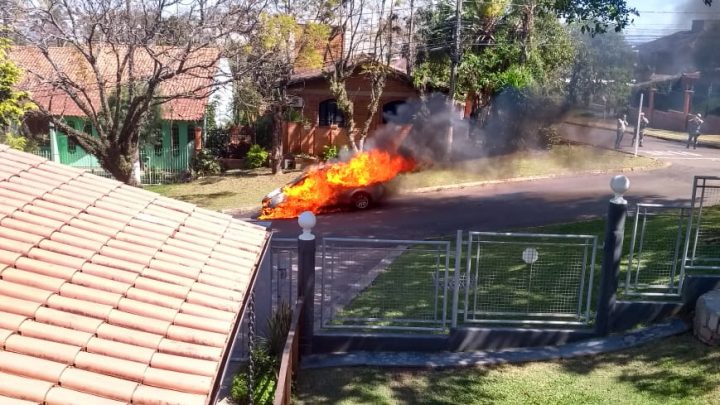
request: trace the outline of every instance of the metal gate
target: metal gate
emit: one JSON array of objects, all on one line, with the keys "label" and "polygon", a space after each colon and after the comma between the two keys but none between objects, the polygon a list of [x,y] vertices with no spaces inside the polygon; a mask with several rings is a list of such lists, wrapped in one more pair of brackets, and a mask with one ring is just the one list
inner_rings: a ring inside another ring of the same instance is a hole
[{"label": "metal gate", "polygon": [[464,322],[523,324],[545,324],[586,325],[591,319],[591,304],[597,243],[597,237],[588,235],[555,235],[512,233],[470,232],[467,242],[464,299]]},{"label": "metal gate", "polygon": [[685,247],[683,257],[683,273],[702,274],[716,274],[720,269],[720,177],[712,176],[695,176],[694,181],[690,216],[688,222]]},{"label": "metal gate", "polygon": [[632,237],[630,243],[627,269],[624,290],[625,294],[629,296],[663,296],[674,297],[678,296],[681,276],[683,242],[685,238],[685,229],[691,208],[687,205],[670,205],[638,203],[636,209]]},{"label": "metal gate", "polygon": [[444,330],[448,323],[448,273],[450,262],[450,241],[388,240],[325,237],[322,242],[322,263],[319,277],[316,281],[316,290],[319,282],[320,290],[320,323],[323,328],[404,330]]}]

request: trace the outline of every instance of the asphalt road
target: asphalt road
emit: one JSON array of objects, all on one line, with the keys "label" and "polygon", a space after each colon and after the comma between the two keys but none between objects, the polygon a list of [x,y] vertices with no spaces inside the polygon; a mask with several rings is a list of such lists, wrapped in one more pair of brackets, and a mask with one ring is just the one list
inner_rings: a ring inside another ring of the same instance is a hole
[{"label": "asphalt road", "polygon": [[[582,175],[550,179],[507,183],[417,194],[409,194],[392,197],[377,208],[362,212],[342,212],[318,216],[314,232],[318,235],[394,239],[421,239],[453,234],[459,229],[467,231],[502,231],[520,227],[535,226],[604,215],[611,193],[608,182],[614,173],[594,175]],[[720,175],[720,149],[700,148],[687,150],[684,144],[646,137],[639,154],[655,157],[672,163],[670,167],[651,171],[626,173],[632,183],[626,197],[631,204],[639,202],[672,203],[689,201],[694,175]],[[614,131],[570,125],[565,125],[562,130],[571,139],[605,147],[613,145],[615,135]],[[296,220],[275,220],[269,225],[283,237],[292,237],[301,233]],[[627,135],[623,144],[625,151],[632,152],[630,145],[632,135]]]}]

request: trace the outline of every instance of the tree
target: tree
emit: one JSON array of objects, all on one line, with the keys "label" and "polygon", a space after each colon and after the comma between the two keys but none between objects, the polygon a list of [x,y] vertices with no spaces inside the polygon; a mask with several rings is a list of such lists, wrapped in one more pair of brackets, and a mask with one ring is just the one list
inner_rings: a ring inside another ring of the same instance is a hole
[{"label": "tree", "polygon": [[[242,46],[243,53],[236,64],[241,65],[253,66],[247,69],[248,73],[239,84],[237,101],[245,104],[242,109],[257,118],[265,111],[272,116],[272,145],[270,157],[272,173],[282,173],[282,125],[288,109],[288,84],[295,68],[301,66],[308,68],[321,68],[323,64],[323,48],[316,45],[328,39],[331,29],[323,23],[298,23],[298,16],[283,12],[274,14],[262,14],[256,30],[250,37],[250,41]],[[290,12],[296,9],[289,2],[284,9]],[[307,7],[303,12],[308,12]]]},{"label": "tree", "polygon": [[[356,152],[362,150],[379,105],[384,90],[387,77],[391,69],[389,65],[394,51],[393,37],[397,30],[397,16],[394,11],[394,3],[381,0],[377,9],[373,8],[370,0],[348,0],[341,3],[335,11],[336,18],[330,23],[337,28],[343,37],[344,45],[338,53],[329,49],[332,65],[325,73],[331,92],[344,116],[351,149]],[[369,113],[362,122],[358,122],[359,118],[355,113],[355,103],[348,93],[347,80],[357,72],[370,78],[370,96],[368,104]],[[366,18],[368,14],[372,15],[371,19],[377,16],[377,23],[367,23]]]},{"label": "tree", "polygon": [[16,89],[16,86],[19,81],[21,76],[21,72],[14,62],[8,58],[8,50],[10,46],[10,41],[4,38],[0,38],[0,127],[2,131],[0,134],[3,138],[4,143],[12,144],[16,148],[23,149],[25,145],[19,133],[18,128],[25,113],[33,109],[34,106],[28,97],[27,93]]},{"label": "tree", "polygon": [[622,34],[613,32],[593,37],[581,34],[578,30],[574,30],[574,36],[576,44],[576,52],[572,72],[568,86],[568,102],[576,104],[589,104],[594,97],[603,97],[608,107],[616,109],[625,105],[630,94],[630,87],[628,83],[632,82],[635,57],[633,50],[625,40]]},{"label": "tree", "polygon": [[[26,67],[26,85],[33,90],[33,97],[47,102],[39,104],[39,112],[99,161],[116,179],[131,184],[135,183],[134,168],[138,167],[141,126],[149,111],[177,99],[205,98],[218,83],[214,80],[218,61],[225,56],[230,56],[229,39],[242,37],[253,29],[264,4],[258,0],[186,0],[153,1],[135,0],[46,0],[42,2],[19,2],[19,11],[11,14],[23,17],[13,21],[14,33],[27,44],[23,51],[33,54],[36,62]],[[67,108],[76,108],[96,130],[96,136],[73,129],[64,118],[64,109],[61,103]],[[177,14],[184,35],[177,35],[177,22],[166,17]],[[195,80],[186,80],[178,87],[179,80],[191,77]]]}]

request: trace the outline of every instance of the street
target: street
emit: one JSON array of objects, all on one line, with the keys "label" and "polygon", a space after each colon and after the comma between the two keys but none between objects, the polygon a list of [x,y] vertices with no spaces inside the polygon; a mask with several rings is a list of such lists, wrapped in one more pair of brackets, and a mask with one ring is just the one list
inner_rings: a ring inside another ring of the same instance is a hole
[{"label": "street", "polygon": [[[607,202],[612,195],[609,185],[613,173],[582,175],[472,187],[435,192],[401,195],[390,198],[380,206],[364,212],[343,212],[318,216],[315,234],[326,236],[359,237],[393,239],[422,239],[453,234],[457,229],[479,231],[501,231],[519,227],[536,226],[604,215]],[[720,149],[703,148],[686,150],[685,144],[646,137],[639,154],[653,157],[670,162],[670,167],[651,171],[626,173],[632,184],[626,196],[631,205],[641,201],[659,203],[671,203],[684,202],[690,200],[693,176],[718,174],[720,165]],[[605,147],[614,143],[614,131],[565,124],[563,131],[573,140]],[[275,220],[270,225],[282,237],[292,237],[301,233],[296,220]],[[632,135],[628,134],[623,141],[624,151],[631,152]]]}]

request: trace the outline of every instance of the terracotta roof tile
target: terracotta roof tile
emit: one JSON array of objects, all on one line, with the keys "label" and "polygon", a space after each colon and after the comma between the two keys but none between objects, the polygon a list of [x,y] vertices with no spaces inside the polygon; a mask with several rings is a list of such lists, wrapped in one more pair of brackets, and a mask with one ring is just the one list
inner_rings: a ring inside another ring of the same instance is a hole
[{"label": "terracotta roof tile", "polygon": [[51,308],[41,307],[36,311],[35,316],[36,321],[48,324],[96,334],[100,327],[105,325],[103,320],[66,312]]},{"label": "terracotta roof tile", "polygon": [[0,351],[0,372],[4,372],[51,382],[57,382],[63,371],[68,367],[67,364],[52,361],[33,356],[6,351]]},{"label": "terracotta roof tile", "polygon": [[125,405],[127,402],[113,400],[82,392],[68,389],[63,387],[55,386],[46,394],[45,405],[57,405],[80,404],[107,405]]},{"label": "terracotta roof tile", "polygon": [[192,373],[210,377],[214,376],[217,370],[217,364],[212,361],[191,358],[187,357],[168,354],[167,353],[155,352],[152,357],[150,364],[152,367],[187,373]]},{"label": "terracotta roof tile", "polygon": [[262,228],[181,202],[15,151],[0,144],[0,403],[26,399],[39,403],[99,403],[206,404],[221,367],[221,360],[229,344],[247,289],[268,238],[267,232]]},{"label": "terracotta roof tile", "polygon": [[0,395],[23,400],[33,401],[36,403],[42,403],[48,391],[53,387],[54,383],[43,381],[38,379],[22,377],[17,375],[4,372],[0,372]]},{"label": "terracotta roof tile", "polygon": [[155,353],[157,353],[155,348],[144,347],[133,344],[124,343],[116,340],[110,340],[98,337],[92,337],[86,346],[86,350],[91,353],[95,353],[147,364],[149,364]]},{"label": "terracotta roof tile", "polygon": [[132,398],[132,403],[140,405],[202,405],[206,403],[207,397],[206,395],[184,393],[173,390],[165,389],[144,385],[140,385],[135,391]]},{"label": "terracotta roof tile", "polygon": [[34,337],[39,339],[43,339],[54,342],[63,343],[80,347],[85,347],[94,334],[73,329],[56,326],[30,320],[26,320],[18,329],[23,336]]},{"label": "terracotta roof tile", "polygon": [[81,348],[77,346],[61,343],[15,334],[9,337],[5,342],[5,350],[29,355],[49,360],[68,364],[72,364],[76,355],[80,352]]},{"label": "terracotta roof tile", "polygon": [[99,354],[84,352],[79,352],[75,359],[75,367],[85,370],[117,377],[132,381],[142,382],[145,373],[148,368],[148,364]]},{"label": "terracotta roof tile", "polygon": [[132,401],[132,396],[138,385],[138,383],[102,374],[75,368],[67,368],[58,381],[64,387],[87,393],[96,395],[107,398],[128,402]]}]

